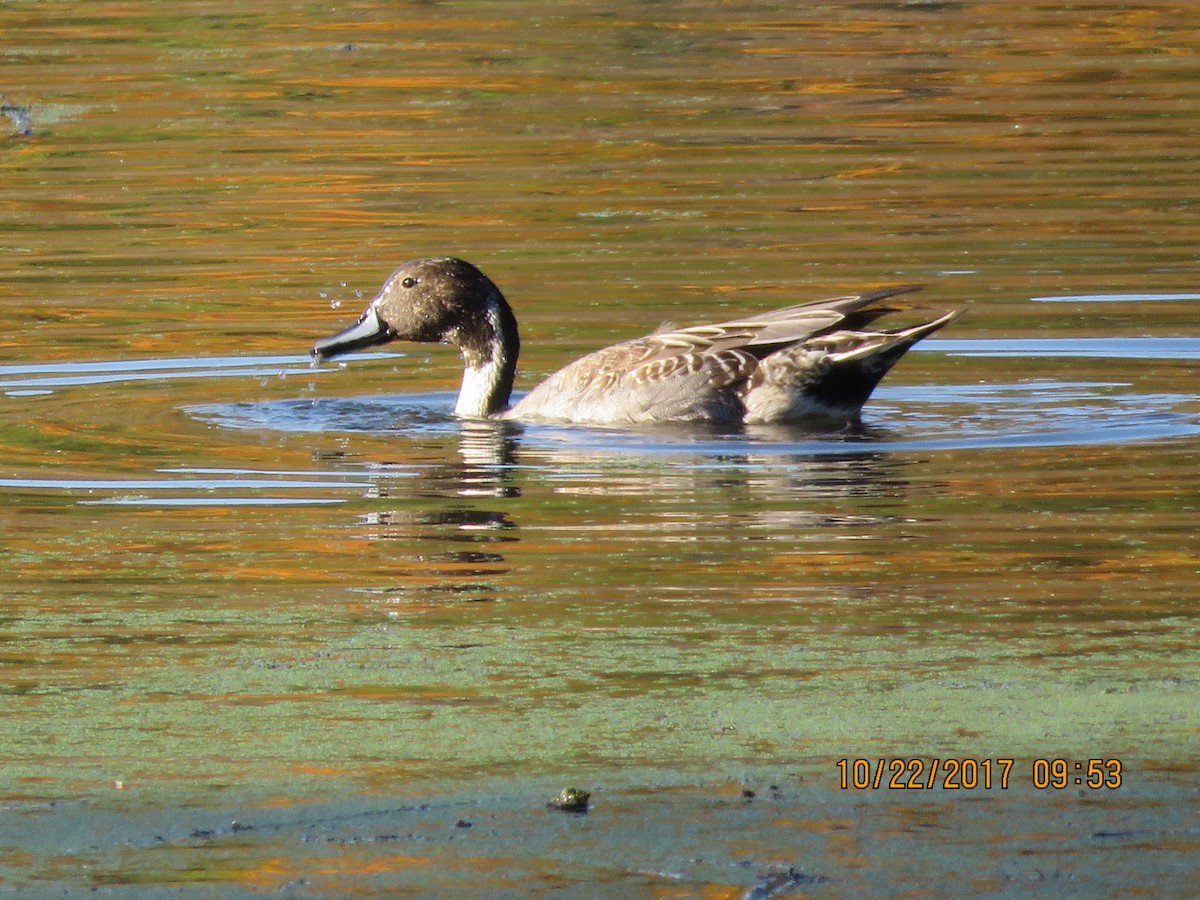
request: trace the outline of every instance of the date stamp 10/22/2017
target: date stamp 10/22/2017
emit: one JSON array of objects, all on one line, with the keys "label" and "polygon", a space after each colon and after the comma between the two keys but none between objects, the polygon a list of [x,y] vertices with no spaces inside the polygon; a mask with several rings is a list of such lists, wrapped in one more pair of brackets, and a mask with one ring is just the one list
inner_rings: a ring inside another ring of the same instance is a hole
[{"label": "date stamp 10/22/2017", "polygon": [[839,787],[844,790],[930,790],[936,788],[947,790],[1006,790],[1016,785],[1026,783],[1037,789],[1059,790],[1076,787],[1098,790],[1116,790],[1122,786],[1125,768],[1120,759],[1098,758],[1074,760],[1061,758],[1036,758],[1028,767],[1018,766],[1014,758],[914,758],[844,758],[837,761]]}]

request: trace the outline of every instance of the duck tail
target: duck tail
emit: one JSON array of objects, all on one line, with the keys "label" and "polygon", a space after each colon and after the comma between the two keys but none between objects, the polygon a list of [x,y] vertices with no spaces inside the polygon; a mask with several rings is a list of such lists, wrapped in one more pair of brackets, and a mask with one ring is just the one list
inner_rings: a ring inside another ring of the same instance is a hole
[{"label": "duck tail", "polygon": [[882,379],[912,346],[957,318],[961,311],[953,311],[925,323],[893,330],[837,330],[799,342],[762,360],[759,373],[746,397],[748,421],[761,422],[794,421],[814,417],[856,421],[864,404]]},{"label": "duck tail", "polygon": [[889,353],[895,347],[900,348],[897,358],[918,342],[961,316],[964,310],[955,310],[945,314],[940,317],[929,322],[903,329],[881,332],[885,335],[889,335],[894,339],[892,345],[886,349]]},{"label": "duck tail", "polygon": [[883,378],[912,346],[940,329],[961,315],[962,309],[947,313],[931,321],[906,328],[883,331],[847,332],[834,333],[840,346],[830,348],[828,363],[824,376],[808,387],[807,392],[814,397],[825,395],[831,402],[838,398],[848,406],[853,405],[859,410]]}]

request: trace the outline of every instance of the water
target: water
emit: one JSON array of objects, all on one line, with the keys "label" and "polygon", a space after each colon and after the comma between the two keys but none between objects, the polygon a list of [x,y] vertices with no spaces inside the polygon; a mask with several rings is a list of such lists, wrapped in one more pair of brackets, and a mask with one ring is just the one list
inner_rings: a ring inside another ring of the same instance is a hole
[{"label": "water", "polygon": [[[1196,226],[1195,16],[1188,5],[980,4],[611,4],[599,6],[356,3],[353,7],[148,3],[62,5],[15,2],[0,8],[0,251],[0,507],[6,577],[0,608],[0,887],[63,893],[217,895],[755,896],[927,894],[1186,895],[1196,881],[1198,373]],[[352,319],[400,260],[450,252],[479,263],[510,297],[523,326],[520,390],[584,351],[648,331],[893,283],[924,282],[921,312],[967,307],[968,314],[899,363],[852,432],[467,426],[450,417],[459,363],[447,348],[398,345],[313,369],[307,348]],[[1014,759],[1008,787],[842,790],[837,760]],[[570,785],[593,792],[586,817],[547,811],[547,800]],[[1122,761],[1120,788],[1086,786],[1089,759]],[[1056,789],[1036,759],[1081,762]]]}]

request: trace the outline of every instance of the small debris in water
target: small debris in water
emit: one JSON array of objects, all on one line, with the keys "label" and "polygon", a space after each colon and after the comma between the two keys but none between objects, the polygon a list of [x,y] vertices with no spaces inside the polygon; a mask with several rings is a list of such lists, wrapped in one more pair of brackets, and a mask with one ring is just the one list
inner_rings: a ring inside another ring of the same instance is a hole
[{"label": "small debris in water", "polygon": [[827,877],[819,875],[809,875],[796,868],[792,867],[784,871],[767,873],[759,876],[759,881],[742,895],[742,900],[767,900],[788,889],[800,885],[824,884],[828,881]]},{"label": "small debris in water", "polygon": [[5,104],[0,106],[0,112],[11,120],[18,134],[25,135],[29,135],[33,133],[33,129],[31,123],[28,108],[23,106]]},{"label": "small debris in water", "polygon": [[590,792],[575,788],[565,788],[553,799],[546,805],[550,808],[566,812],[587,813],[589,806]]}]

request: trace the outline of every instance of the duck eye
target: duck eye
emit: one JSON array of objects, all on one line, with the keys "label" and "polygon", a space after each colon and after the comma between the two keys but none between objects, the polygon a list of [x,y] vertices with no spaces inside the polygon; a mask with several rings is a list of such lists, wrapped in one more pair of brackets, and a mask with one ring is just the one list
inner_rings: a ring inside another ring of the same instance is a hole
[{"label": "duck eye", "polygon": [[418,279],[411,277],[407,277],[402,280],[401,284],[405,288],[412,288],[418,283]]}]

